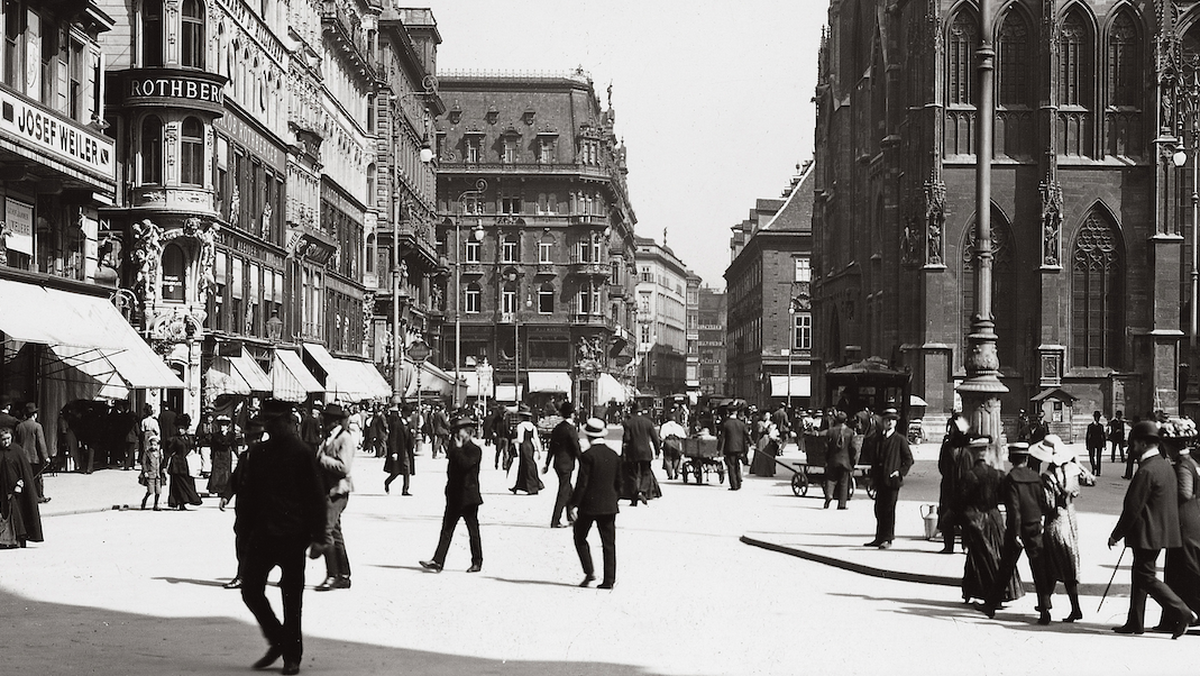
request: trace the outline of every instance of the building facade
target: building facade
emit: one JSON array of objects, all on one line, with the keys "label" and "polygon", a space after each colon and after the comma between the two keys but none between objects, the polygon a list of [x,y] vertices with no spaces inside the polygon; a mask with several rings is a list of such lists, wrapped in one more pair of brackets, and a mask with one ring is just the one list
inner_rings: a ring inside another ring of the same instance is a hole
[{"label": "building facade", "polygon": [[[1197,92],[1190,90],[1200,38],[1194,3],[1021,1],[996,3],[989,18],[996,48],[991,220],[992,300],[1006,419],[1050,395],[1057,402],[1048,417],[1069,433],[1095,410],[1143,415],[1155,409],[1177,410],[1186,381],[1180,374],[1188,359],[1181,347],[1189,294],[1182,260],[1189,247]],[[886,13],[873,1],[836,1],[829,6],[829,33],[821,49],[817,93],[816,180],[814,295],[817,317],[817,355],[831,366],[874,355],[913,371],[913,391],[929,401],[929,417],[946,416],[955,406],[955,384],[965,377],[964,356],[974,300],[977,64],[981,20],[976,5],[968,2],[902,2]],[[1176,149],[1184,151],[1178,168],[1169,161]]]},{"label": "building facade", "polygon": [[614,133],[615,113],[610,103],[603,109],[589,77],[580,70],[563,76],[451,73],[440,78],[441,96],[448,110],[437,122],[439,242],[450,270],[436,307],[446,313],[445,327],[433,357],[448,371],[473,372],[484,361],[493,368],[496,386],[473,394],[511,401],[522,399],[543,405],[553,399],[570,398],[586,411],[622,393],[620,377],[633,357],[635,254],[633,231],[635,217],[626,188],[625,150]]},{"label": "building facade", "polygon": [[725,325],[727,315],[726,294],[721,291],[704,286],[699,289],[698,300],[698,336],[697,347],[699,354],[699,367],[698,374],[700,395],[719,398],[727,396],[726,362],[727,348]]},{"label": "building facade", "polygon": [[813,363],[813,316],[811,302],[812,222],[814,165],[807,162],[792,180],[780,199],[759,199],[746,220],[732,228],[731,262],[725,273],[728,299],[726,377],[728,394],[762,407],[786,403],[797,406],[807,406],[811,403]]},{"label": "building facade", "polygon": [[636,285],[638,330],[637,349],[639,363],[637,388],[641,393],[662,396],[686,392],[688,347],[687,302],[688,279],[694,276],[678,258],[670,248],[649,238],[637,237],[635,261],[638,272],[638,280]]},{"label": "building facade", "polygon": [[700,394],[700,315],[700,291],[704,281],[697,275],[693,273],[688,275],[686,282],[686,297],[685,302],[686,324],[686,363],[685,382],[686,390],[693,402],[697,400]]}]

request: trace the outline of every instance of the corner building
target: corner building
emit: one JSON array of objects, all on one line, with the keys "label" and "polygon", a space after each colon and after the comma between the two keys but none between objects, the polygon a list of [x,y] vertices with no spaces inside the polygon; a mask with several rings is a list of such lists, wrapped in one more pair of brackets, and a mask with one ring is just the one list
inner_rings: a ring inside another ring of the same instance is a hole
[{"label": "corner building", "polygon": [[449,73],[440,78],[441,94],[448,111],[437,123],[439,241],[450,271],[444,293],[445,331],[434,355],[447,371],[454,371],[457,349],[454,325],[461,322],[461,361],[457,366],[470,384],[476,365],[485,359],[493,368],[495,387],[468,393],[511,402],[521,399],[548,411],[549,402],[570,397],[585,413],[615,397],[624,399],[622,376],[633,359],[636,267],[633,229],[636,219],[627,193],[625,151],[615,135],[615,110],[602,108],[589,77],[580,70],[566,75]]},{"label": "corner building", "polygon": [[[1155,408],[1175,412],[1182,397],[1188,291],[1182,262],[1190,259],[1191,204],[1196,94],[1186,90],[1200,43],[1195,2],[998,1],[990,18],[996,50],[992,204],[993,302],[1001,375],[1009,391],[1001,403],[1011,435],[1013,416],[1032,401],[1056,401],[1047,418],[1065,437],[1079,436],[1092,411],[1144,416]],[[814,301],[817,318],[814,350],[825,367],[876,355],[913,371],[913,392],[928,400],[927,428],[955,408],[955,384],[965,378],[964,353],[973,305],[977,73],[980,20],[976,3],[935,0],[884,4],[869,0],[839,0],[829,3],[827,35],[820,49],[817,93]],[[1189,155],[1186,167],[1173,167],[1171,156],[1181,144]]]}]

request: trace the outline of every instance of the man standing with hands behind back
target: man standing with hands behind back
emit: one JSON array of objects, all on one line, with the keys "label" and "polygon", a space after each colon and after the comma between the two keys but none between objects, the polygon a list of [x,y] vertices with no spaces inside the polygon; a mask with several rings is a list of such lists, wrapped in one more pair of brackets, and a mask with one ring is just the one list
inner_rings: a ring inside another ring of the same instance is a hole
[{"label": "man standing with hands behind back", "polygon": [[875,511],[877,526],[874,539],[864,545],[886,549],[891,547],[894,537],[896,507],[900,488],[903,484],[903,480],[913,463],[913,458],[905,435],[897,433],[898,410],[889,406],[882,413],[882,429],[863,443],[872,447],[874,460],[871,470],[871,481],[876,490]]},{"label": "man standing with hands behind back", "polygon": [[1176,477],[1171,465],[1159,452],[1159,429],[1153,421],[1140,421],[1133,426],[1129,435],[1129,452],[1139,465],[1126,493],[1121,515],[1108,541],[1109,549],[1123,539],[1133,551],[1130,606],[1126,623],[1112,630],[1121,634],[1142,634],[1144,630],[1144,612],[1147,595],[1151,596],[1175,621],[1172,631],[1172,639],[1182,636],[1196,616],[1184,602],[1163,582],[1157,578],[1157,560],[1161,549],[1181,547],[1182,543],[1179,518]]},{"label": "man standing with hands behind back", "polygon": [[615,517],[619,510],[618,500],[621,484],[621,458],[603,441],[607,431],[605,422],[595,417],[588,419],[583,430],[590,443],[589,448],[581,456],[579,473],[568,513],[578,512],[574,516],[574,542],[585,576],[579,586],[587,588],[595,579],[593,562],[587,538],[594,522],[600,534],[603,557],[603,578],[599,589],[612,589],[615,583],[616,562],[615,541]]},{"label": "man standing with hands behind back", "polygon": [[746,454],[751,442],[749,432],[745,424],[739,417],[740,406],[736,403],[730,405],[729,412],[726,418],[721,422],[720,433],[718,437],[718,452],[724,456],[729,480],[729,490],[734,491],[739,490],[742,484],[741,463]]}]

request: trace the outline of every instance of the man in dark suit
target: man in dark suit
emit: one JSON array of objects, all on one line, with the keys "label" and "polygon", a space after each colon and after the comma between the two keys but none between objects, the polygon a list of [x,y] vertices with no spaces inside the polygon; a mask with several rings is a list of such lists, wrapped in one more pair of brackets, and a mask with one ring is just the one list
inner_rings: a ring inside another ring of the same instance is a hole
[{"label": "man in dark suit", "polygon": [[[913,458],[905,435],[897,432],[898,410],[890,407],[884,410],[881,417],[881,429],[865,442],[872,452],[873,462],[871,470],[871,480],[876,492],[875,511],[877,526],[874,539],[864,545],[886,549],[891,547],[894,538],[895,512],[900,488],[903,484],[903,480],[913,463]],[[868,453],[865,447],[864,455]]]},{"label": "man in dark suit", "polygon": [[406,405],[402,412],[398,404],[393,404],[390,411],[387,425],[386,454],[384,469],[389,474],[384,482],[385,493],[390,493],[390,486],[395,477],[402,477],[402,496],[410,496],[410,469],[409,458],[416,444],[416,440],[408,426],[407,419],[411,412]]},{"label": "man in dark suit", "polygon": [[621,459],[604,441],[607,430],[605,422],[597,418],[588,418],[583,430],[590,442],[589,448],[581,454],[579,475],[571,499],[568,514],[574,513],[574,542],[585,576],[579,586],[586,587],[595,580],[593,560],[587,538],[593,523],[597,526],[601,540],[603,560],[603,577],[599,589],[612,589],[615,583],[616,563],[615,538],[615,518],[619,510],[618,499],[621,483]]},{"label": "man in dark suit", "polygon": [[621,496],[631,499],[631,506],[637,506],[639,500],[648,505],[648,498],[652,496],[654,483],[651,466],[652,460],[661,454],[659,435],[652,422],[640,411],[640,407],[634,402],[631,415],[623,424],[622,447],[622,459],[626,481],[626,494]]},{"label": "man in dark suit", "polygon": [[[325,538],[326,498],[313,449],[298,438],[289,403],[271,399],[265,402],[255,421],[265,426],[270,438],[249,451],[239,463],[233,483],[237,486],[235,530],[238,544],[242,599],[254,615],[270,647],[265,655],[252,666],[263,670],[283,656],[283,674],[298,674],[302,655],[301,616],[305,571],[305,549],[311,544],[319,549]],[[281,570],[280,585],[283,607],[283,622],[277,618],[264,594],[268,575],[277,565]]]},{"label": "man in dark suit", "polygon": [[[551,432],[543,473],[547,473],[552,463],[559,481],[559,485],[552,517],[551,528],[565,527],[561,522],[562,515],[571,497],[571,476],[581,452],[578,430],[576,426],[576,410],[574,404],[568,401],[560,405],[559,412],[563,419]],[[568,522],[573,521],[573,516],[567,511]]]},{"label": "man in dark suit", "polygon": [[478,507],[483,503],[480,491],[479,474],[482,458],[482,451],[472,438],[478,421],[468,415],[455,416],[450,425],[453,437],[446,448],[447,464],[446,504],[439,541],[432,559],[419,561],[422,568],[439,573],[443,568],[453,534],[459,520],[463,520],[467,527],[472,561],[467,573],[480,572],[482,564],[482,549],[478,518]]},{"label": "man in dark suit", "polygon": [[729,490],[735,491],[740,489],[742,484],[741,464],[747,452],[751,442],[748,429],[738,415],[740,407],[736,404],[732,404],[728,414],[721,423],[718,439],[718,453],[723,454],[729,480]]},{"label": "man in dark suit", "polygon": [[1086,427],[1085,442],[1089,456],[1092,472],[1097,476],[1101,475],[1101,463],[1106,441],[1106,434],[1104,425],[1100,422],[1101,416],[1100,411],[1093,411],[1093,422]]},{"label": "man in dark suit", "polygon": [[846,424],[847,416],[844,411],[836,411],[833,425],[827,430],[818,434],[826,437],[827,448],[826,452],[824,493],[824,508],[828,508],[835,498],[838,503],[838,509],[845,510],[849,499],[849,489],[850,475],[853,470],[855,460],[851,444],[854,434]]},{"label": "man in dark suit", "polygon": [[35,403],[29,401],[25,406],[25,418],[15,427],[13,443],[23,448],[27,454],[27,458],[34,473],[37,498],[38,503],[50,502],[50,498],[45,495],[42,475],[50,465],[51,458],[42,425],[38,420],[38,409]]},{"label": "man in dark suit", "polygon": [[1152,420],[1135,423],[1129,434],[1129,450],[1139,465],[1126,494],[1121,515],[1108,541],[1110,548],[1123,539],[1133,551],[1132,580],[1129,611],[1126,623],[1113,629],[1116,633],[1141,635],[1144,631],[1144,609],[1147,595],[1151,596],[1175,620],[1171,638],[1177,638],[1185,633],[1196,616],[1177,594],[1157,577],[1157,560],[1160,550],[1180,547],[1182,543],[1179,518],[1176,477],[1171,465],[1159,452],[1159,428]]}]

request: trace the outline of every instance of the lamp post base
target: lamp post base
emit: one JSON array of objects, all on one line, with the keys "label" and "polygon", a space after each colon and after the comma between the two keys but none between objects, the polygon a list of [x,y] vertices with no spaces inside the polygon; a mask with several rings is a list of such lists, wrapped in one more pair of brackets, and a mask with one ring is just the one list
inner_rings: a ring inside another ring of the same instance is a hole
[{"label": "lamp post base", "polygon": [[963,403],[963,414],[970,423],[970,428],[974,433],[989,436],[992,440],[986,456],[989,465],[999,468],[1003,466],[1004,455],[1001,450],[1007,442],[1003,429],[1001,417],[1001,404],[1000,395],[1009,391],[998,379],[983,379],[983,383],[969,379],[957,388]]}]

